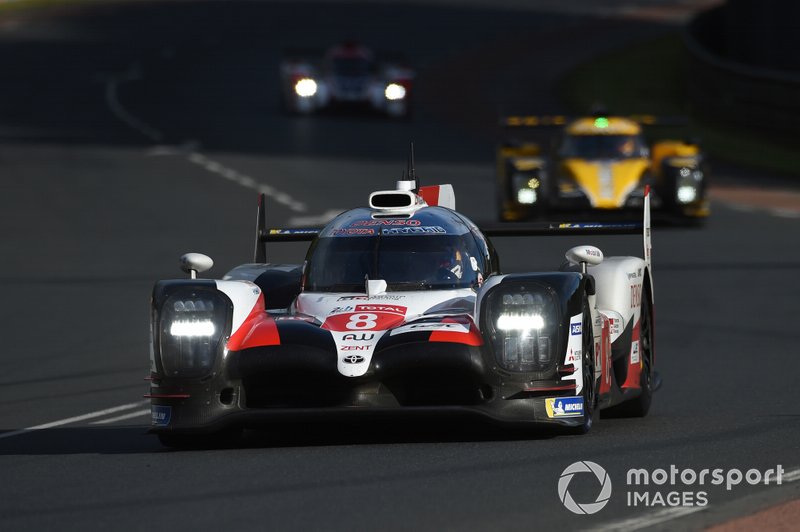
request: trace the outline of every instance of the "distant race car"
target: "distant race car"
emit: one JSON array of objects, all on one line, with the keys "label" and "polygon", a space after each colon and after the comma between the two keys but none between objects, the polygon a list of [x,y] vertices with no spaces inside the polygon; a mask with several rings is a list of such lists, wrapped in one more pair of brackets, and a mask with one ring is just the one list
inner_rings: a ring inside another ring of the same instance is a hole
[{"label": "distant race car", "polygon": [[509,116],[502,120],[502,126],[512,129],[543,126],[558,127],[561,132],[550,155],[535,142],[505,141],[497,150],[497,185],[500,220],[513,221],[537,218],[556,211],[615,211],[641,207],[645,188],[649,186],[652,193],[652,205],[654,210],[689,220],[701,220],[709,215],[709,202],[706,196],[707,170],[704,156],[696,143],[679,140],[663,140],[655,142],[649,148],[642,132],[642,125],[656,125],[666,121],[647,115],[634,117],[606,116],[602,114],[588,117],[570,118],[563,116]]},{"label": "distant race car", "polygon": [[412,83],[414,78],[414,72],[400,61],[392,61],[379,58],[369,48],[354,42],[345,42],[331,48],[322,54],[306,53],[289,53],[280,66],[281,92],[285,110],[293,113],[308,114],[336,106],[361,107],[383,113],[391,117],[407,117],[411,112]]},{"label": "distant race car", "polygon": [[[451,185],[421,187],[415,179],[397,182],[397,189],[372,192],[368,206],[345,211],[322,229],[265,229],[264,196],[260,197],[254,263],[237,266],[220,280],[194,278],[214,263],[204,254],[185,254],[180,260],[190,279],[157,281],[152,294],[152,346],[150,362],[152,429],[166,446],[190,446],[245,428],[257,428],[273,420],[419,414],[445,415],[470,414],[510,426],[559,428],[573,433],[589,432],[601,408],[620,415],[646,416],[656,384],[653,333],[653,286],[650,253],[649,194],[644,194],[644,223],[532,225],[503,224],[482,230],[457,211]],[[643,234],[644,257],[605,257],[599,248],[583,244],[566,251],[567,262],[551,271],[502,274],[490,236],[615,234]],[[304,264],[267,264],[265,242],[311,241]]]}]

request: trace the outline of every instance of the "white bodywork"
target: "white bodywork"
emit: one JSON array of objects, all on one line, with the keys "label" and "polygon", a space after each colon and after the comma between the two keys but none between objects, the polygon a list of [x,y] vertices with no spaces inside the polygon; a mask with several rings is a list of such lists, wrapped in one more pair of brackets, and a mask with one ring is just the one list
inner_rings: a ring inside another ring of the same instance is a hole
[{"label": "white bodywork", "polygon": [[[460,324],[440,323],[425,323],[414,326],[414,321],[424,317],[463,315],[463,311],[447,312],[446,301],[467,299],[474,306],[475,292],[470,289],[437,290],[384,293],[372,296],[353,293],[303,293],[298,296],[295,306],[296,312],[313,317],[331,332],[338,351],[338,369],[342,375],[352,377],[365,375],[378,342],[390,329],[392,335],[419,331],[446,330],[452,332],[469,333],[469,329]],[[441,313],[434,307],[443,306]]]}]

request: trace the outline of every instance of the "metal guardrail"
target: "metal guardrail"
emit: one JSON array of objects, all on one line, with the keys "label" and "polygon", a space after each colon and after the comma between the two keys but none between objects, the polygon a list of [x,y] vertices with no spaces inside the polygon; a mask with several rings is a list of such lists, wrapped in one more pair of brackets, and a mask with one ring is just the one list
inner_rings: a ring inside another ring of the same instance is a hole
[{"label": "metal guardrail", "polygon": [[750,127],[782,134],[800,134],[800,74],[748,65],[726,59],[713,52],[705,43],[722,40],[724,5],[704,12],[695,17],[683,31],[683,40],[689,56],[687,74],[688,80],[689,98],[695,115],[718,122]]}]

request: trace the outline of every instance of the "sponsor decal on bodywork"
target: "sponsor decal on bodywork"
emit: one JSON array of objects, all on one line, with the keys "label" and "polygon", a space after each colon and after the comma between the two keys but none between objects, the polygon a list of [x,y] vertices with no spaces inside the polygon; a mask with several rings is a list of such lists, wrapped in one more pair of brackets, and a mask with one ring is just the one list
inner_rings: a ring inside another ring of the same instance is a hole
[{"label": "sponsor decal on bodywork", "polygon": [[[565,364],[572,364],[576,370],[570,375],[566,376],[561,380],[574,380],[576,388],[576,393],[581,393],[583,384],[581,356],[583,347],[583,339],[582,335],[583,321],[583,314],[578,314],[570,317],[570,323],[569,327],[570,333],[567,343],[567,350],[564,356],[564,360]],[[586,325],[591,327],[591,324]]]},{"label": "sponsor decal on bodywork", "polygon": [[391,331],[390,335],[394,335],[413,332],[421,332],[444,331],[468,334],[470,329],[467,325],[460,323],[426,322],[422,323],[412,323],[397,328]]},{"label": "sponsor decal on bodywork", "polygon": [[367,220],[359,220],[354,222],[350,225],[351,227],[366,226],[421,226],[421,220],[409,219],[381,219],[377,220],[373,219]]},{"label": "sponsor decal on bodywork", "polygon": [[416,226],[414,227],[391,227],[382,230],[382,235],[386,236],[389,235],[402,235],[425,234],[445,234],[446,230],[440,226]]},{"label": "sponsor decal on bodywork", "polygon": [[584,415],[583,405],[583,397],[565,397],[561,398],[545,398],[545,404],[546,410],[548,418],[579,417]]},{"label": "sponsor decal on bodywork", "polygon": [[156,426],[168,426],[171,420],[171,406],[157,405],[151,405],[151,412],[152,424]]}]

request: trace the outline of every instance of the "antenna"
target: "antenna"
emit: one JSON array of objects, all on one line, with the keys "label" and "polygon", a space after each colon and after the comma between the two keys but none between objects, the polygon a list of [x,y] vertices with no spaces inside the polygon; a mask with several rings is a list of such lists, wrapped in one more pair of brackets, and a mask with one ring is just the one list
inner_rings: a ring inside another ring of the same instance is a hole
[{"label": "antenna", "polygon": [[415,183],[413,191],[414,193],[418,193],[420,187],[418,178],[415,172],[414,149],[414,144],[411,140],[410,145],[408,158],[407,165],[408,169],[407,171],[408,175],[407,180],[413,180]]}]

